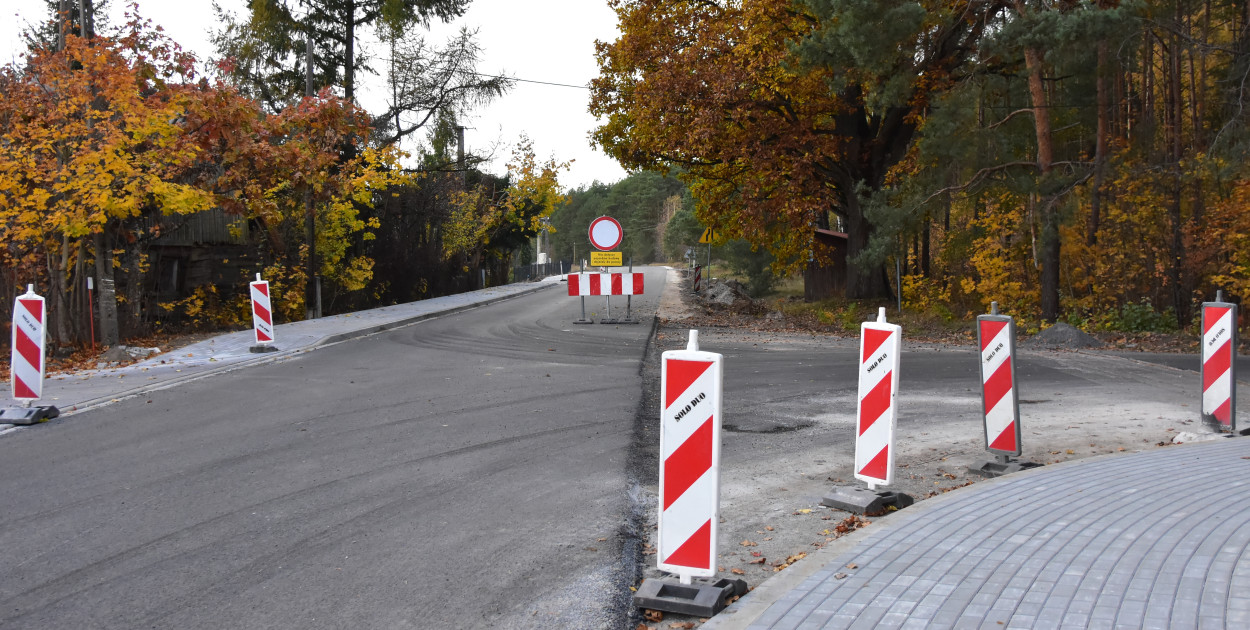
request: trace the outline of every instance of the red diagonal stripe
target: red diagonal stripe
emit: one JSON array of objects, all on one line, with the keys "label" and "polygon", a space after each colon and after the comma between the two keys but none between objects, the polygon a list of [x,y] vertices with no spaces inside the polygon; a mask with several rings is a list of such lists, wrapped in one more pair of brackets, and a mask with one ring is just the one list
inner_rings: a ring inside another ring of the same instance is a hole
[{"label": "red diagonal stripe", "polygon": [[568,294],[570,296],[578,296],[580,292],[579,274],[570,274],[567,276]]},{"label": "red diagonal stripe", "polygon": [[259,342],[267,342],[274,340],[262,330],[256,328],[256,337]]},{"label": "red diagonal stripe", "polygon": [[981,349],[983,352],[1004,327],[1006,327],[1008,322],[1004,321],[984,320],[980,320],[981,332]]},{"label": "red diagonal stripe", "polygon": [[268,289],[268,283],[259,283],[251,285],[259,292],[269,298]]},{"label": "red diagonal stripe", "polygon": [[40,366],[40,350],[38,344],[26,334],[26,330],[19,330],[16,336],[16,350],[23,360],[35,369],[38,370]]},{"label": "red diagonal stripe", "polygon": [[984,396],[984,413],[988,414],[1011,389],[1013,384],[1011,378],[1011,357],[1008,357],[1004,362],[986,381],[983,386]]},{"label": "red diagonal stripe", "polygon": [[887,468],[889,445],[886,445],[882,450],[859,471],[859,474],[877,479],[884,480],[887,476]]},{"label": "red diagonal stripe", "polygon": [[1230,417],[1231,405],[1231,399],[1226,399],[1220,406],[1215,409],[1212,415],[1223,425],[1230,425],[1231,423]]},{"label": "red diagonal stripe", "polygon": [[1226,340],[1208,359],[1204,364],[1202,372],[1203,376],[1203,391],[1209,389],[1214,382],[1221,376],[1230,369],[1231,361],[1231,342]]},{"label": "red diagonal stripe", "polygon": [[644,292],[644,273],[633,273],[633,293],[636,295],[642,295]]},{"label": "red diagonal stripe", "polygon": [[23,381],[15,376],[14,379],[14,398],[37,398],[39,397],[34,390]]},{"label": "red diagonal stripe", "polygon": [[272,324],[271,315],[270,311],[258,302],[253,302],[254,309],[254,313],[259,316],[265,322]]},{"label": "red diagonal stripe", "polygon": [[712,417],[710,417],[664,461],[664,468],[663,509],[667,509],[712,466],[713,426]]},{"label": "red diagonal stripe", "polygon": [[1012,421],[989,446],[990,449],[1015,452],[1016,448],[1016,422]]},{"label": "red diagonal stripe", "polygon": [[601,274],[594,273],[589,276],[589,286],[591,295],[602,295],[601,286]]},{"label": "red diagonal stripe", "polygon": [[705,569],[711,569],[711,546],[710,535],[711,523],[710,518],[688,539],[675,551],[664,560],[665,564],[694,568]]},{"label": "red diagonal stripe", "polygon": [[881,346],[893,333],[890,331],[871,328],[865,328],[863,340],[863,354],[861,362],[867,362],[868,358],[873,355]]},{"label": "red diagonal stripe", "polygon": [[621,273],[613,273],[611,276],[611,295],[619,295],[623,294],[623,278]]},{"label": "red diagonal stripe", "polygon": [[1231,307],[1212,307],[1204,307],[1203,335],[1207,334],[1210,330],[1224,315],[1228,313]]},{"label": "red diagonal stripe", "polygon": [[665,405],[666,409],[689,388],[691,384],[701,376],[712,364],[712,362],[679,360],[674,359],[666,361],[665,382]]},{"label": "red diagonal stripe", "polygon": [[43,311],[43,302],[40,300],[34,300],[28,299],[24,300],[18,299],[36,322],[42,323]]},{"label": "red diagonal stripe", "polygon": [[885,375],[881,380],[860,402],[860,415],[859,436],[863,434],[890,406],[892,381],[892,372]]}]

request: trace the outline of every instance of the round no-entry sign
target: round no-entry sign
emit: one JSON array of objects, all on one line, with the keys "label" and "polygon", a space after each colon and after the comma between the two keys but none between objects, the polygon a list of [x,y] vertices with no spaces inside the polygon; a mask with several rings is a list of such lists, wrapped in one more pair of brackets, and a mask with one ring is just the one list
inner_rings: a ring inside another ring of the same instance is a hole
[{"label": "round no-entry sign", "polygon": [[598,249],[604,251],[612,250],[619,245],[623,237],[623,231],[620,223],[613,218],[604,215],[592,221],[589,228],[589,237],[592,245]]}]

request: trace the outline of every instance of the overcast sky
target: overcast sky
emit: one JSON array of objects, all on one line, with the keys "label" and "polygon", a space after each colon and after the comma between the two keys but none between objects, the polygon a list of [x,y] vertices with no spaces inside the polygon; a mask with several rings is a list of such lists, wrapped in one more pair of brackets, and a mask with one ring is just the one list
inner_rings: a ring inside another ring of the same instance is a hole
[{"label": "overcast sky", "polygon": [[[451,27],[440,27],[430,36],[441,42],[460,25],[479,29],[478,39],[485,50],[478,72],[507,74],[521,79],[584,86],[598,73],[593,56],[595,39],[610,41],[617,37],[615,15],[602,0],[472,0],[467,15]],[[588,133],[597,123],[587,111],[588,89],[518,82],[512,92],[464,120],[468,150],[481,152],[502,143],[486,170],[502,174],[511,149],[523,132],[532,139],[540,158],[554,157],[561,161],[575,160],[570,171],[561,175],[561,181],[570,188],[598,181],[611,184],[626,175],[615,162],[589,145]],[[215,27],[210,0],[137,0],[141,14],[161,26],[177,42],[204,60],[213,54],[208,33]],[[24,51],[19,34],[26,24],[44,19],[43,3],[38,0],[0,0],[0,63],[10,63]],[[123,24],[122,12],[130,0],[112,0],[110,25]],[[366,87],[360,105],[375,111],[382,108]],[[247,0],[218,0],[222,6],[242,14]]]}]

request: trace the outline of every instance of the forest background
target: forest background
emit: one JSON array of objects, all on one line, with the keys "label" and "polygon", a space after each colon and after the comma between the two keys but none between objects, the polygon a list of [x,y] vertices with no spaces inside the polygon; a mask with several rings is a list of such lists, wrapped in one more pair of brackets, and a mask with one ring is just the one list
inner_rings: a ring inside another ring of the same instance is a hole
[{"label": "forest background", "polygon": [[[599,44],[600,77],[591,86],[591,110],[603,120],[592,140],[635,173],[621,182],[562,190],[557,159],[539,160],[523,142],[503,178],[476,170],[476,157],[456,154],[457,116],[509,89],[509,79],[477,74],[472,31],[442,43],[425,41],[421,26],[464,12],[464,0],[262,0],[219,32],[217,63],[209,71],[137,17],[107,33],[92,21],[100,1],[49,0],[49,26],[30,36],[31,55],[0,73],[0,216],[0,288],[13,295],[30,282],[48,288],[54,342],[81,346],[88,336],[85,277],[99,278],[99,316],[114,308],[111,342],[164,327],[231,327],[246,322],[246,284],[258,271],[273,283],[280,321],[309,316],[309,276],[321,276],[329,312],[407,301],[509,281],[538,249],[569,261],[585,255],[585,227],[594,216],[613,215],[625,225],[623,249],[636,264],[681,260],[707,225],[717,229],[716,251],[760,293],[809,264],[842,263],[846,300],[903,299],[904,305],[954,318],[984,310],[992,300],[1018,316],[1096,327],[1191,328],[1198,304],[1219,289],[1238,301],[1250,284],[1250,180],[1246,102],[1250,85],[1250,0],[1093,1],[1027,0],[610,0],[620,19],[620,39]],[[199,257],[221,257],[199,284],[170,290],[178,234],[202,225],[213,216],[222,238]],[[356,77],[364,71],[384,75],[393,94],[386,111],[365,112],[353,105]],[[385,67],[372,67],[354,32],[367,27],[387,49]],[[850,255],[840,262],[813,237],[816,228],[845,233]],[[426,134],[422,155],[406,159],[393,148],[396,138]],[[309,38],[321,53],[304,63]]]}]

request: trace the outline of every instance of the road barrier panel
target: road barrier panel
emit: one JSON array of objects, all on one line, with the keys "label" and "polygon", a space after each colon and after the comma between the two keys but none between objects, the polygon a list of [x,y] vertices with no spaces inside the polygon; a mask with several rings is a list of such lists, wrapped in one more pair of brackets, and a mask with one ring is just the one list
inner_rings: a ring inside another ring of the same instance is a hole
[{"label": "road barrier panel", "polygon": [[587,273],[569,274],[567,283],[569,296],[634,295],[643,295],[645,286],[644,274],[640,272],[616,272],[612,273]]},{"label": "road barrier panel", "polygon": [[1201,375],[1203,384],[1202,391],[1201,418],[1206,423],[1221,431],[1236,433],[1236,381],[1237,317],[1238,305],[1223,301],[1223,292],[1218,290],[1216,301],[1202,303]]},{"label": "road barrier panel", "polygon": [[275,338],[269,287],[269,283],[261,279],[261,273],[256,273],[256,280],[249,284],[253,315],[255,344],[248,349],[254,353],[272,352],[279,350],[273,345]]},{"label": "road barrier panel", "polygon": [[636,607],[704,616],[711,616],[723,609],[729,596],[745,591],[745,583],[740,580],[716,580],[719,513],[719,465],[723,380],[723,357],[719,354],[698,350],[698,330],[691,330],[687,349],[664,352],[662,356],[660,456],[657,547],[657,565],[660,570],[679,575],[679,584],[661,580],[645,580],[634,597]]},{"label": "road barrier panel", "polygon": [[12,398],[20,402],[23,406],[0,408],[0,424],[30,425],[60,416],[56,406],[36,406],[31,403],[42,398],[43,384],[46,372],[46,360],[47,312],[44,298],[35,293],[31,283],[26,293],[16,298],[13,311],[11,346],[12,350],[10,366]]},{"label": "road barrier panel", "polygon": [[855,513],[874,514],[911,505],[915,501],[907,494],[878,490],[877,486],[892,485],[894,473],[894,439],[897,420],[897,400],[901,354],[901,326],[886,322],[885,308],[881,307],[876,321],[861,323],[861,334],[854,472],[856,478],[865,483],[867,488],[840,485],[822,499],[822,504]]},{"label": "road barrier panel", "polygon": [[694,273],[692,283],[692,292],[698,293],[701,289],[701,273],[702,267],[696,265],[694,268]]},{"label": "road barrier panel", "polygon": [[988,477],[994,477],[1040,466],[1039,463],[1015,460],[1022,452],[1022,431],[1020,421],[1018,392],[1015,373],[1016,355],[1014,317],[999,314],[997,302],[992,302],[990,314],[977,316],[977,332],[980,355],[979,368],[983,406],[982,415],[986,448],[996,459],[977,462],[969,466],[969,472]]}]

